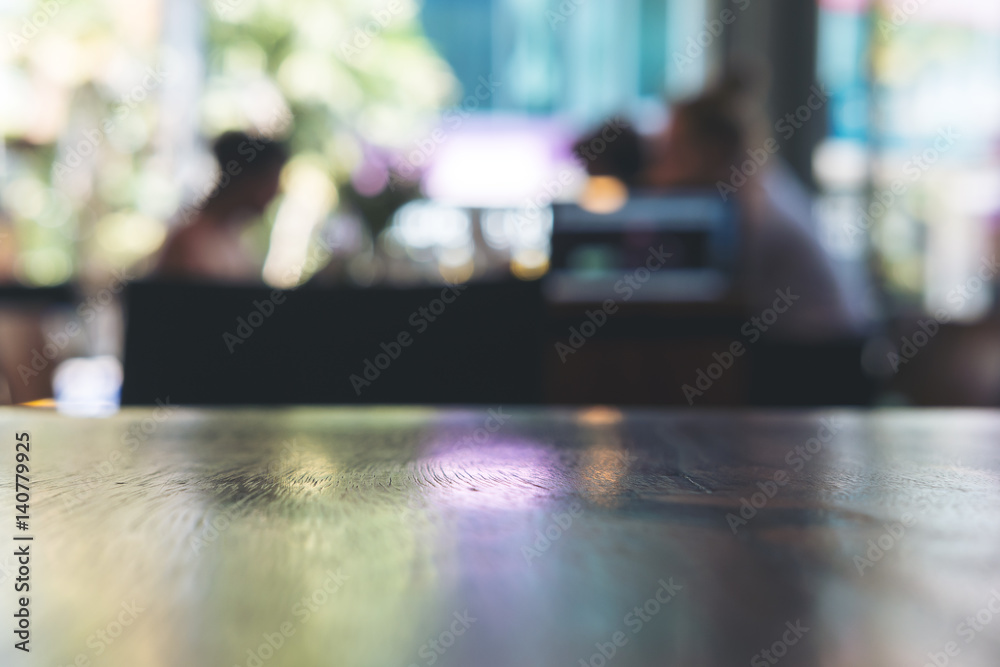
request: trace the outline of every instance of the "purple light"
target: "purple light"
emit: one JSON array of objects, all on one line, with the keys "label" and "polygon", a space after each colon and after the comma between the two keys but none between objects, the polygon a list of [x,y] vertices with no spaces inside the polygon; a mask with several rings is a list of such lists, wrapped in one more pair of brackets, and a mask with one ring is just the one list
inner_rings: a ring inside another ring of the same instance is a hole
[{"label": "purple light", "polygon": [[473,207],[519,207],[545,193],[545,183],[557,182],[561,172],[576,170],[571,154],[572,134],[557,121],[499,117],[470,119],[455,129],[441,128],[445,133],[444,139],[429,160],[423,181],[425,194],[430,198],[454,205]]}]

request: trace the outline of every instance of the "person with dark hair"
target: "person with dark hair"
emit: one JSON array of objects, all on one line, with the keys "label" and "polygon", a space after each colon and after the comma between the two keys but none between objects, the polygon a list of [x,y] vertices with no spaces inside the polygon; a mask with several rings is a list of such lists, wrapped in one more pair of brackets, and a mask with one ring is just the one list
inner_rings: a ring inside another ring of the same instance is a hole
[{"label": "person with dark hair", "polygon": [[715,190],[724,200],[735,199],[741,208],[742,261],[738,284],[747,310],[760,313],[774,300],[775,289],[789,289],[800,298],[776,324],[772,336],[798,340],[814,340],[852,336],[863,326],[857,316],[853,314],[836,278],[830,260],[813,235],[814,226],[808,205],[797,207],[787,202],[809,198],[777,155],[781,145],[768,134],[759,92],[743,77],[731,75],[699,97],[674,106],[668,129],[651,145],[650,162],[643,181],[651,188],[698,188]]},{"label": "person with dark hair", "polygon": [[746,150],[767,140],[764,120],[762,83],[758,72],[729,70],[718,82],[696,97],[678,103],[673,106],[669,123],[664,132],[655,139],[649,152],[650,164],[645,175],[646,184],[656,187],[715,187],[730,180],[732,167],[740,165],[747,159]]},{"label": "person with dark hair", "polygon": [[261,216],[278,192],[281,171],[288,158],[288,152],[282,143],[240,132],[228,132],[215,139],[213,153],[218,166],[218,178],[205,198],[180,213],[177,225],[161,249],[154,272],[157,277],[229,282],[255,282],[260,280],[261,265],[243,242],[242,234],[248,225]]},{"label": "person with dark hair", "polygon": [[637,187],[645,166],[643,139],[632,127],[619,118],[615,118],[608,121],[584,135],[576,141],[573,151],[591,177],[608,177],[616,179],[629,188]]},{"label": "person with dark hair", "polygon": [[645,160],[643,139],[627,121],[619,116],[608,120],[578,139],[572,148],[580,166],[586,170],[588,177],[578,202],[581,207],[595,213],[609,213],[616,210],[626,202],[630,192],[640,185],[640,179],[645,169]]}]

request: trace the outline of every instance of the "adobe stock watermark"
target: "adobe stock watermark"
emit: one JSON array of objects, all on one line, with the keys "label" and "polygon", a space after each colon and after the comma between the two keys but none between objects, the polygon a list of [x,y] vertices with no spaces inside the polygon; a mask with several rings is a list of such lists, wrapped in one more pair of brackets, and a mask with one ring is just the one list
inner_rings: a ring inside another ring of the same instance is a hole
[{"label": "adobe stock watermark", "polygon": [[185,206],[178,216],[181,224],[188,224],[198,212],[203,211],[210,201],[216,197],[232,183],[233,179],[241,174],[245,165],[252,163],[267,147],[260,139],[278,134],[290,125],[294,115],[286,109],[278,109],[273,112],[255,134],[237,146],[237,153],[242,160],[230,160],[224,165],[219,165],[219,170],[214,179],[209,181],[202,192],[194,202]]},{"label": "adobe stock watermark", "polygon": [[552,31],[558,30],[559,25],[568,21],[586,1],[587,0],[562,0],[555,10],[546,10],[546,18]]},{"label": "adobe stock watermark", "polygon": [[901,367],[910,363],[939,333],[942,325],[947,324],[951,319],[946,310],[939,310],[933,318],[918,321],[918,328],[908,336],[904,335],[901,339],[900,347],[887,353],[887,361],[894,374],[898,373]]},{"label": "adobe stock watermark", "polygon": [[214,0],[212,6],[216,13],[221,17],[228,18],[232,11],[243,4],[243,0]]},{"label": "adobe stock watermark", "polygon": [[21,364],[17,365],[17,372],[25,387],[55,360],[84,329],[81,325],[80,320],[85,324],[92,322],[113,302],[115,298],[135,276],[129,274],[126,268],[112,272],[112,279],[108,285],[89,297],[77,307],[75,315],[61,330],[54,333],[46,332],[45,337],[48,341],[40,351],[34,347],[31,351],[31,358],[29,365]]},{"label": "adobe stock watermark", "polygon": [[[342,573],[340,569],[335,572],[329,569],[325,571],[326,577],[320,585],[312,594],[305,596],[292,606],[292,615],[298,620],[299,624],[306,623],[312,616],[328,603],[332,595],[339,591],[350,577]],[[233,667],[261,667],[275,655],[298,630],[292,621],[284,621],[273,632],[266,632],[261,635],[263,641],[255,647],[247,649],[247,657],[243,666],[237,664]]]},{"label": "adobe stock watermark", "polygon": [[[770,480],[757,483],[758,491],[748,497],[741,497],[739,514],[727,513],[726,520],[733,534],[737,535],[740,528],[747,525],[778,493],[780,489],[785,487],[791,479],[790,470],[780,469],[774,472]],[[820,419],[820,425],[815,436],[810,438],[802,445],[797,445],[787,453],[784,459],[785,463],[793,473],[801,473],[807,463],[817,456],[824,446],[832,442],[842,428],[835,417]]]},{"label": "adobe stock watermark", "polygon": [[198,533],[190,536],[189,541],[193,554],[197,556],[205,548],[218,540],[239,517],[246,504],[250,500],[250,496],[245,496],[235,503],[227,507],[224,511],[216,513],[211,519],[204,519],[201,529]]},{"label": "adobe stock watermark", "polygon": [[[678,71],[682,72],[693,64],[698,59],[702,58],[706,52],[725,31],[727,27],[735,23],[739,15],[736,11],[727,7],[721,11],[717,18],[706,20],[702,29],[697,35],[693,35],[688,38],[686,47],[683,52],[675,50],[673,54],[673,59]],[[751,0],[730,0],[737,8],[740,13],[744,12],[751,4]]]},{"label": "adobe stock watermark", "polygon": [[586,143],[576,147],[574,152],[576,157],[578,166],[586,168],[587,163],[595,161],[607,150],[608,146],[612,144],[621,136],[625,129],[629,129],[631,125],[627,120],[616,115],[604,124],[599,134]]},{"label": "adobe stock watermark", "polygon": [[545,10],[545,18],[549,23],[549,28],[554,32],[558,29],[560,24],[564,23],[569,20],[586,0],[562,0],[554,10],[549,9]]},{"label": "adobe stock watermark", "polygon": [[511,417],[509,414],[504,414],[502,406],[499,406],[495,409],[489,409],[481,427],[475,429],[470,435],[466,436],[457,442],[455,447],[454,452],[473,450],[475,447],[483,445],[488,442],[491,436],[498,432]]},{"label": "adobe stock watermark", "polygon": [[361,374],[353,374],[348,378],[357,397],[361,395],[363,389],[371,386],[392,363],[400,357],[405,349],[410,347],[415,342],[415,336],[423,333],[444,313],[448,306],[456,301],[468,285],[448,283],[441,292],[440,297],[419,308],[410,315],[407,321],[416,330],[413,335],[408,331],[402,331],[388,343],[384,342],[380,343],[381,352],[375,354],[373,358],[365,358]]},{"label": "adobe stock watermark", "polygon": [[155,399],[156,407],[142,420],[130,424],[120,439],[121,447],[112,450],[106,459],[94,466],[94,473],[74,485],[74,492],[64,496],[64,508],[70,509],[87,500],[96,488],[115,473],[126,454],[133,453],[157,431],[160,425],[173,416],[177,406],[171,405],[169,395],[165,400]]},{"label": "adobe stock watermark", "polygon": [[[732,165],[729,182],[718,181],[716,186],[722,200],[726,201],[748,183],[750,178],[756,174],[770,161],[771,157],[781,151],[781,146],[773,136],[765,140],[762,147],[747,149],[748,159],[739,165]],[[823,83],[810,88],[811,96],[793,112],[788,113],[774,124],[774,129],[785,141],[789,140],[813,118],[814,114],[823,108],[828,101],[830,93]]]},{"label": "adobe stock watermark", "polygon": [[790,648],[798,644],[810,629],[802,625],[801,620],[797,619],[794,624],[789,620],[785,625],[786,629],[782,636],[767,649],[761,650],[750,659],[751,667],[768,667],[777,663],[788,654]]},{"label": "adobe stock watermark", "polygon": [[877,26],[883,38],[887,38],[897,32],[903,27],[908,24],[913,17],[927,4],[928,0],[897,0],[894,4],[892,12],[888,21],[883,18],[878,19]]},{"label": "adobe stock watermark", "polygon": [[297,437],[282,441],[277,457],[269,458],[264,470],[264,475],[276,475],[283,474],[289,467],[301,462],[302,458]]},{"label": "adobe stock watermark", "polygon": [[[552,179],[544,179],[536,195],[527,197],[523,210],[517,211],[516,224],[521,228],[539,220],[543,209],[548,207],[565,193],[567,188],[575,184],[579,175],[570,169],[563,169]],[[626,119],[616,116],[605,123],[599,134],[584,144],[577,146],[574,151],[574,160],[578,169],[586,171],[588,164],[596,160],[607,151],[609,146],[615,142],[631,125]]]},{"label": "adobe stock watermark", "polygon": [[241,316],[236,318],[236,326],[232,332],[227,331],[222,334],[222,340],[231,355],[235,353],[237,347],[247,342],[252,336],[276,311],[277,307],[285,303],[287,296],[283,290],[273,289],[270,294],[270,298],[253,301],[253,308],[245,317]]},{"label": "adobe stock watermark", "polygon": [[502,82],[494,79],[492,73],[486,77],[480,76],[472,93],[465,97],[459,105],[442,113],[442,123],[448,127],[437,127],[428,135],[414,141],[412,149],[402,158],[396,159],[389,177],[388,188],[392,191],[413,181],[416,177],[419,169],[427,165],[438,149],[448,141],[451,133],[461,127],[483,103],[490,99],[498,88],[502,87]]},{"label": "adobe stock watermark", "polygon": [[67,4],[67,0],[44,0],[38,4],[39,9],[22,20],[20,31],[16,33],[8,31],[8,40],[14,54],[20,54],[21,50],[35,37],[46,28],[48,24],[61,10]]},{"label": "adobe stock watermark", "polygon": [[853,562],[860,576],[864,576],[865,570],[872,567],[883,559],[904,537],[907,529],[913,527],[917,522],[916,516],[909,513],[904,513],[897,522],[883,524],[884,532],[876,538],[868,541],[868,550],[862,555],[854,555]]},{"label": "adobe stock watermark", "polygon": [[[990,592],[991,596],[983,607],[973,614],[967,617],[955,627],[955,634],[962,638],[966,646],[972,643],[992,622],[996,616],[1000,614],[1000,592],[994,587]],[[953,640],[945,643],[939,651],[932,651],[927,653],[927,660],[922,667],[947,667],[952,664],[953,659],[959,657],[962,652],[962,645]]]},{"label": "adobe stock watermark", "polygon": [[[125,630],[133,625],[141,613],[145,611],[146,607],[139,607],[134,599],[130,602],[121,602],[121,608],[116,617],[87,637],[86,644],[91,651],[94,658],[100,657],[121,637]],[[64,667],[90,667],[92,663],[91,653],[85,652],[80,652]]]},{"label": "adobe stock watermark", "polygon": [[[472,617],[468,609],[467,609],[460,613],[456,611],[453,615],[453,620],[448,628],[429,640],[418,649],[417,653],[419,657],[424,659],[424,664],[429,667],[437,662],[477,621],[476,617]],[[418,663],[412,663],[407,667],[419,667]]]},{"label": "adobe stock watermark", "polygon": [[305,260],[292,266],[286,271],[285,277],[290,281],[294,278],[298,281],[298,277],[311,275],[315,271],[323,266],[324,264],[337,249],[337,242],[326,236],[321,234],[314,242],[310,243]]},{"label": "adobe stock watermark", "polygon": [[[623,618],[623,624],[631,631],[632,635],[636,635],[661,612],[664,607],[668,606],[685,586],[674,583],[672,577],[665,581],[661,579],[657,582],[660,586],[653,595],[642,604],[637,606]],[[624,630],[620,629],[610,635],[609,641],[595,643],[596,652],[592,653],[588,658],[579,658],[579,667],[605,667],[631,639]]]},{"label": "adobe stock watermark", "polygon": [[56,161],[52,169],[53,180],[59,182],[84,163],[86,158],[93,156],[104,142],[131,113],[141,103],[162,83],[168,73],[161,69],[148,67],[142,81],[118,99],[111,115],[105,118],[98,127],[85,131],[82,139],[71,145],[63,160]]},{"label": "adobe stock watermark", "polygon": [[555,512],[550,515],[551,521],[544,529],[539,529],[536,533],[537,538],[532,546],[521,546],[521,552],[527,564],[531,565],[533,560],[541,556],[572,527],[574,521],[583,515],[583,509],[577,501],[569,505],[566,512]]},{"label": "adobe stock watermark", "polygon": [[335,573],[329,569],[325,571],[326,577],[320,585],[311,595],[303,596],[292,608],[292,616],[301,619],[300,623],[305,623],[328,602],[331,596],[340,590],[346,581],[352,577],[342,573],[339,567]]},{"label": "adobe stock watermark", "polygon": [[735,365],[736,361],[746,353],[748,346],[757,342],[778,320],[781,315],[787,313],[801,297],[792,293],[790,286],[784,290],[779,289],[774,292],[777,296],[771,308],[766,309],[758,316],[753,317],[742,325],[740,332],[748,339],[748,345],[739,340],[731,343],[727,351],[713,354],[714,362],[709,364],[706,369],[697,369],[694,385],[686,384],[682,386],[682,391],[690,407],[694,404],[695,398],[704,396],[725,373]]},{"label": "adobe stock watermark", "polygon": [[[269,297],[262,300],[254,300],[251,308],[246,316],[237,317],[235,330],[223,332],[222,339],[231,355],[235,353],[237,346],[247,342],[258,329],[275,314],[277,307],[284,304],[289,292],[293,292],[301,287],[303,283],[286,289],[275,289],[271,291]],[[284,282],[289,283],[297,282],[304,272],[313,270],[321,264],[323,256],[316,246],[322,247],[325,251],[331,251],[331,245],[321,241],[310,246],[304,261],[288,267],[284,275]]]},{"label": "adobe stock watermark", "polygon": [[[176,406],[170,405],[170,399],[168,395],[164,400],[156,399],[154,404],[158,407],[154,408],[149,416],[144,418],[140,421],[130,424],[120,440],[125,449],[130,453],[136,451],[140,444],[144,443],[158,430],[159,426],[173,416]],[[115,462],[114,451],[109,458],[112,466]]]},{"label": "adobe stock watermark", "polygon": [[350,38],[342,40],[339,48],[342,58],[352,65],[356,58],[376,40],[382,32],[391,25],[397,16],[403,12],[404,7],[400,0],[389,0],[383,8],[373,10],[370,14],[371,19],[362,25],[355,27],[353,33]]},{"label": "adobe stock watermark", "polygon": [[954,311],[960,311],[981,292],[984,287],[988,285],[1000,275],[1000,265],[995,254],[988,258],[983,257],[976,275],[970,277],[965,281],[955,286],[947,295],[947,302],[954,307]]},{"label": "adobe stock watermark", "polygon": [[[600,308],[585,313],[585,318],[579,327],[573,326],[569,327],[569,336],[566,343],[559,341],[555,343],[555,350],[564,365],[568,358],[584,347],[608,321],[610,316],[618,312],[619,306],[616,299],[606,299]],[[651,279],[653,274],[662,268],[673,254],[665,252],[661,244],[658,248],[650,247],[644,266],[640,266],[615,283],[614,292],[622,295],[622,300],[628,302]]]},{"label": "adobe stock watermark", "polygon": [[933,145],[910,157],[902,168],[903,176],[894,180],[888,187],[876,193],[872,198],[866,210],[858,209],[855,221],[844,225],[849,241],[862,237],[874,226],[875,221],[886,215],[899,198],[903,197],[913,184],[917,183],[958,141],[962,137],[954,128],[948,127],[939,130]]}]

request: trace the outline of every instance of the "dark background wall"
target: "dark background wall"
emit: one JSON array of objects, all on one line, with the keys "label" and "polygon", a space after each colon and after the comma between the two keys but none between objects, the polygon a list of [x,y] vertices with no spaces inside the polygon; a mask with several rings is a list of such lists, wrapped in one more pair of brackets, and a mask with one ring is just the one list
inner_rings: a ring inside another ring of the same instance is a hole
[{"label": "dark background wall", "polygon": [[[810,96],[810,89],[816,82],[816,50],[818,30],[818,8],[815,0],[751,0],[751,4],[727,30],[724,43],[725,59],[729,62],[752,62],[766,65],[772,74],[768,106],[772,123],[801,106]],[[788,140],[781,139],[781,155],[807,185],[814,188],[811,163],[814,148],[826,133],[826,114],[824,108]],[[718,11],[732,5],[731,0],[717,0]]]}]

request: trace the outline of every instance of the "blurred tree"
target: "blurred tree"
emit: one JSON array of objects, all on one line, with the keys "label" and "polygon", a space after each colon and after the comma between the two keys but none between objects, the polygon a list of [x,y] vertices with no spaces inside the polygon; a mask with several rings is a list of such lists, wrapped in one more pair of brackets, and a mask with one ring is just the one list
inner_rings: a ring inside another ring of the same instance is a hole
[{"label": "blurred tree", "polygon": [[307,262],[311,240],[339,202],[338,190],[359,172],[365,174],[364,194],[378,195],[388,177],[389,156],[431,129],[441,109],[457,92],[452,72],[423,36],[415,0],[94,0],[72,3],[21,0],[0,5],[0,31],[10,43],[0,50],[0,130],[8,145],[0,158],[0,204],[12,220],[21,254],[14,272],[27,284],[55,284],[76,276],[98,279],[155,251],[166,234],[167,221],[184,202],[196,202],[213,183],[210,162],[202,147],[208,138],[235,128],[288,139],[295,154],[285,174],[285,193],[256,234],[268,248],[269,274],[279,282],[304,280],[318,262]]}]

